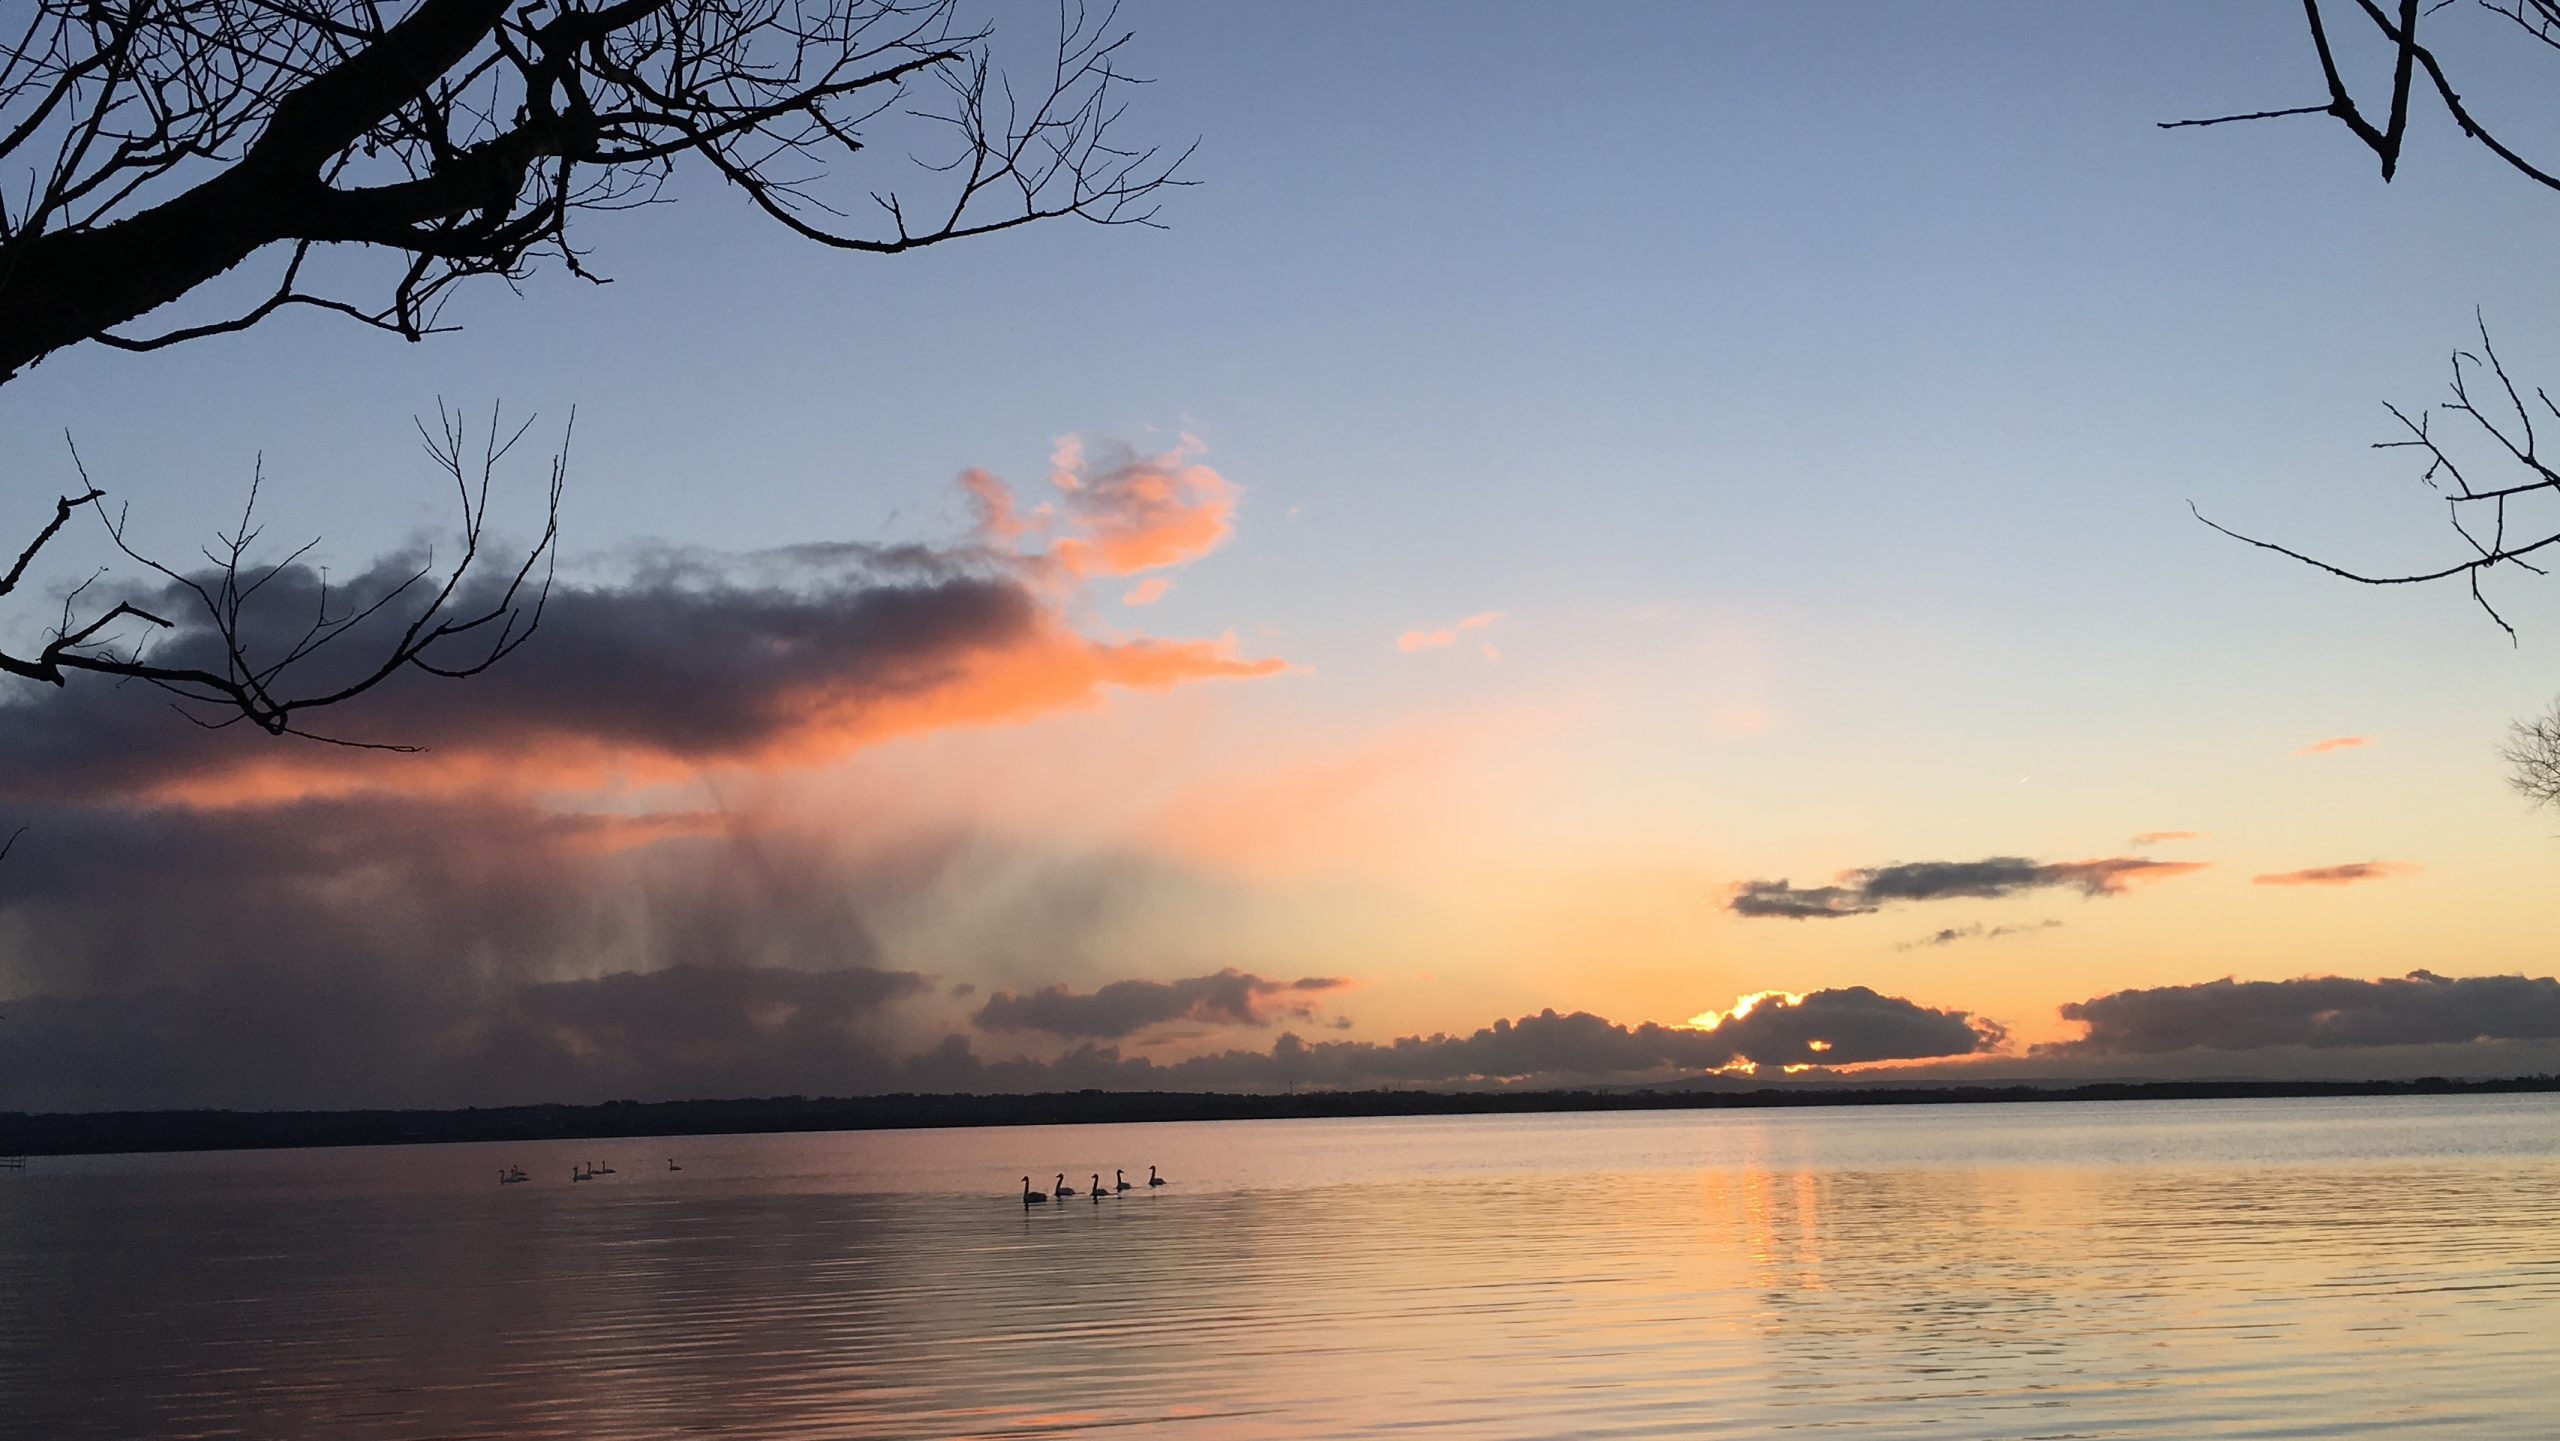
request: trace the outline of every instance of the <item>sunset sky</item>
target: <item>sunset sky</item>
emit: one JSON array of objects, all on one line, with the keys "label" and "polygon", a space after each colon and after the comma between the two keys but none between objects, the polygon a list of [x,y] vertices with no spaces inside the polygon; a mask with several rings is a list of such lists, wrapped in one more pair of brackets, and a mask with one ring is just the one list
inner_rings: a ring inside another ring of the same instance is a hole
[{"label": "sunset sky", "polygon": [[[2505,786],[2503,730],[2560,691],[2560,581],[2495,580],[2510,640],[2458,587],[2362,589],[2215,535],[2188,512],[2378,570],[2459,558],[2383,407],[2433,404],[2481,315],[2520,379],[2560,384],[2554,194],[2516,182],[2428,114],[2396,181],[2324,119],[2165,132],[2154,122],[2319,100],[2294,3],[2168,5],[1129,7],[1133,131],[1198,150],[1157,231],[1060,222],[885,260],[800,244],[695,174],[666,206],[585,224],[600,287],[558,274],[462,291],[447,334],[416,345],[308,314],[153,355],[65,352],[0,390],[13,536],[77,486],[62,428],[149,548],[181,556],[228,523],[261,456],[271,544],[316,536],[339,584],[450,519],[410,423],[444,403],[540,416],[500,509],[517,532],[538,517],[544,455],[576,410],[559,591],[536,641],[479,679],[404,683],[330,718],[333,733],[428,746],[406,757],[197,730],[138,688],[0,691],[0,826],[27,829],[0,871],[0,1108],[414,1104],[901,1089],[1659,1079],[1723,1065],[1886,1061],[2018,1075],[2512,1073],[2560,1068],[2559,823]],[[94,536],[54,558],[54,595],[102,563]]]}]

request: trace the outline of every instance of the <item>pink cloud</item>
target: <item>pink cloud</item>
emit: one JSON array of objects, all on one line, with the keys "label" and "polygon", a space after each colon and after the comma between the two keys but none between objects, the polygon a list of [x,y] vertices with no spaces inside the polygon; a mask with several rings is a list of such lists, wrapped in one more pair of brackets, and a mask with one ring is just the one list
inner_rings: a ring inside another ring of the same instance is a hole
[{"label": "pink cloud", "polygon": [[2303,869],[2291,872],[2258,875],[2253,878],[2257,885],[2294,887],[2311,886],[2341,886],[2419,873],[2421,867],[2411,863],[2388,861],[2369,861]]},{"label": "pink cloud", "polygon": [[1169,578],[1158,576],[1143,581],[1122,595],[1122,604],[1133,607],[1141,607],[1155,604],[1172,588],[1172,582]]},{"label": "pink cloud", "polygon": [[[1188,564],[1211,552],[1231,535],[1240,488],[1197,459],[1206,451],[1197,439],[1186,434],[1172,450],[1143,456],[1118,441],[1092,441],[1072,435],[1060,439],[1051,453],[1048,480],[1059,497],[1024,511],[1007,482],[983,469],[964,472],[959,481],[969,495],[981,540],[991,548],[1053,570],[1072,580],[1120,576]],[[1031,551],[1026,542],[1036,537],[1047,541],[1046,551]]]},{"label": "pink cloud", "polygon": [[1398,650],[1409,653],[1452,646],[1462,632],[1489,627],[1504,616],[1502,612],[1484,612],[1470,616],[1447,627],[1411,629],[1401,634],[1396,643]]},{"label": "pink cloud", "polygon": [[2323,739],[2305,746],[2293,753],[2297,756],[2310,756],[2364,747],[2372,743],[2370,738],[2361,736],[2338,736]]}]

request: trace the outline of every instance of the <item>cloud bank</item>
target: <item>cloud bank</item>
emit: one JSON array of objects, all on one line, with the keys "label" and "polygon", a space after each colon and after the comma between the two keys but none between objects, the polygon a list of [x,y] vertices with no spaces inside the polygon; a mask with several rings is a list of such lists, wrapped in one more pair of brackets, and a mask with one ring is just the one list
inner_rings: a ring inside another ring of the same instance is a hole
[{"label": "cloud bank", "polygon": [[1293,981],[1272,981],[1231,968],[1216,973],[1176,981],[1122,980],[1082,995],[1061,984],[1025,993],[996,991],[972,1019],[982,1030],[1032,1031],[1069,1039],[1120,1038],[1171,1022],[1189,1021],[1213,1025],[1266,1027],[1282,1019],[1314,1020],[1319,995],[1348,987],[1349,980],[1336,977],[1308,977]]},{"label": "cloud bank", "polygon": [[2034,1047],[2035,1055],[2149,1055],[2199,1047],[2231,1052],[2290,1046],[2323,1049],[2560,1038],[2560,979],[2513,976],[2450,978],[2420,969],[2401,978],[2370,980],[2330,977],[2244,982],[2227,978],[2199,984],[2121,991],[2061,1007],[2062,1017],[2088,1027],[2083,1038]]}]

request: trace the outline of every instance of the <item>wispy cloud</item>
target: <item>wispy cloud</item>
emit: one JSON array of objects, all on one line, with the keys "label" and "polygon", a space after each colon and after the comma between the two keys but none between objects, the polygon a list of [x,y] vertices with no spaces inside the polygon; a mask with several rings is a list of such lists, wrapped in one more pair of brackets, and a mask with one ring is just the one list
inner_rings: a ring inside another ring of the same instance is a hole
[{"label": "wispy cloud", "polygon": [[2196,841],[2204,838],[2202,833],[2183,830],[2165,830],[2140,833],[2132,837],[2129,842],[2132,846],[2139,847]]},{"label": "wispy cloud", "polygon": [[1397,650],[1409,653],[1453,646],[1463,632],[1487,628],[1504,617],[1502,612],[1481,612],[1467,617],[1451,625],[1436,628],[1422,627],[1405,631],[1396,639]]},{"label": "wispy cloud", "polygon": [[2370,738],[2361,736],[2337,736],[2323,739],[2304,746],[2293,753],[2299,758],[2365,747],[2372,743]]},{"label": "wispy cloud", "polygon": [[2207,862],[2174,862],[2124,857],[2041,863],[2019,857],[1993,857],[1967,862],[1930,861],[1845,871],[1831,886],[1796,887],[1786,880],[1750,880],[1734,887],[1727,909],[1748,918],[1827,919],[1872,913],[1888,904],[1960,898],[1995,899],[2032,890],[2057,887],[2076,889],[2090,897],[2121,895],[2133,886],[2186,875],[2208,868]]},{"label": "wispy cloud", "polygon": [[1141,607],[1155,604],[1169,592],[1173,584],[1170,578],[1158,576],[1141,581],[1121,596],[1122,604],[1132,607]]},{"label": "wispy cloud", "polygon": [[2413,863],[2390,861],[2369,861],[2303,869],[2289,872],[2258,875],[2252,878],[2256,885],[2291,887],[2320,886],[2342,886],[2419,873],[2421,868]]},{"label": "wispy cloud", "polygon": [[1898,944],[1895,950],[1904,951],[1946,946],[1974,939],[1991,940],[2039,932],[2062,927],[2064,923],[2055,919],[2048,919],[2034,924],[1986,926],[1979,923],[1942,929],[1922,938]]}]

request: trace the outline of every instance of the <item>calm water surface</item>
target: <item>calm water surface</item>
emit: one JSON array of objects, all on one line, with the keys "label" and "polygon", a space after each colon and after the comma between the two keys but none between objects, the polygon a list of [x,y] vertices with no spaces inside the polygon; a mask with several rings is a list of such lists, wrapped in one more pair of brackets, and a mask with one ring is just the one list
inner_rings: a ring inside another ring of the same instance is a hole
[{"label": "calm water surface", "polygon": [[[2536,1437],[2560,1425],[2560,1097],[1965,1107],[1089,1127],[54,1159],[0,1177],[0,1431],[30,1437],[560,1437],[1323,1436]],[[1144,1172],[1152,1162],[1173,1185],[1024,1210],[1017,1178]],[[572,1184],[588,1158],[617,1174]],[[498,1187],[507,1163],[537,1179]]]}]

